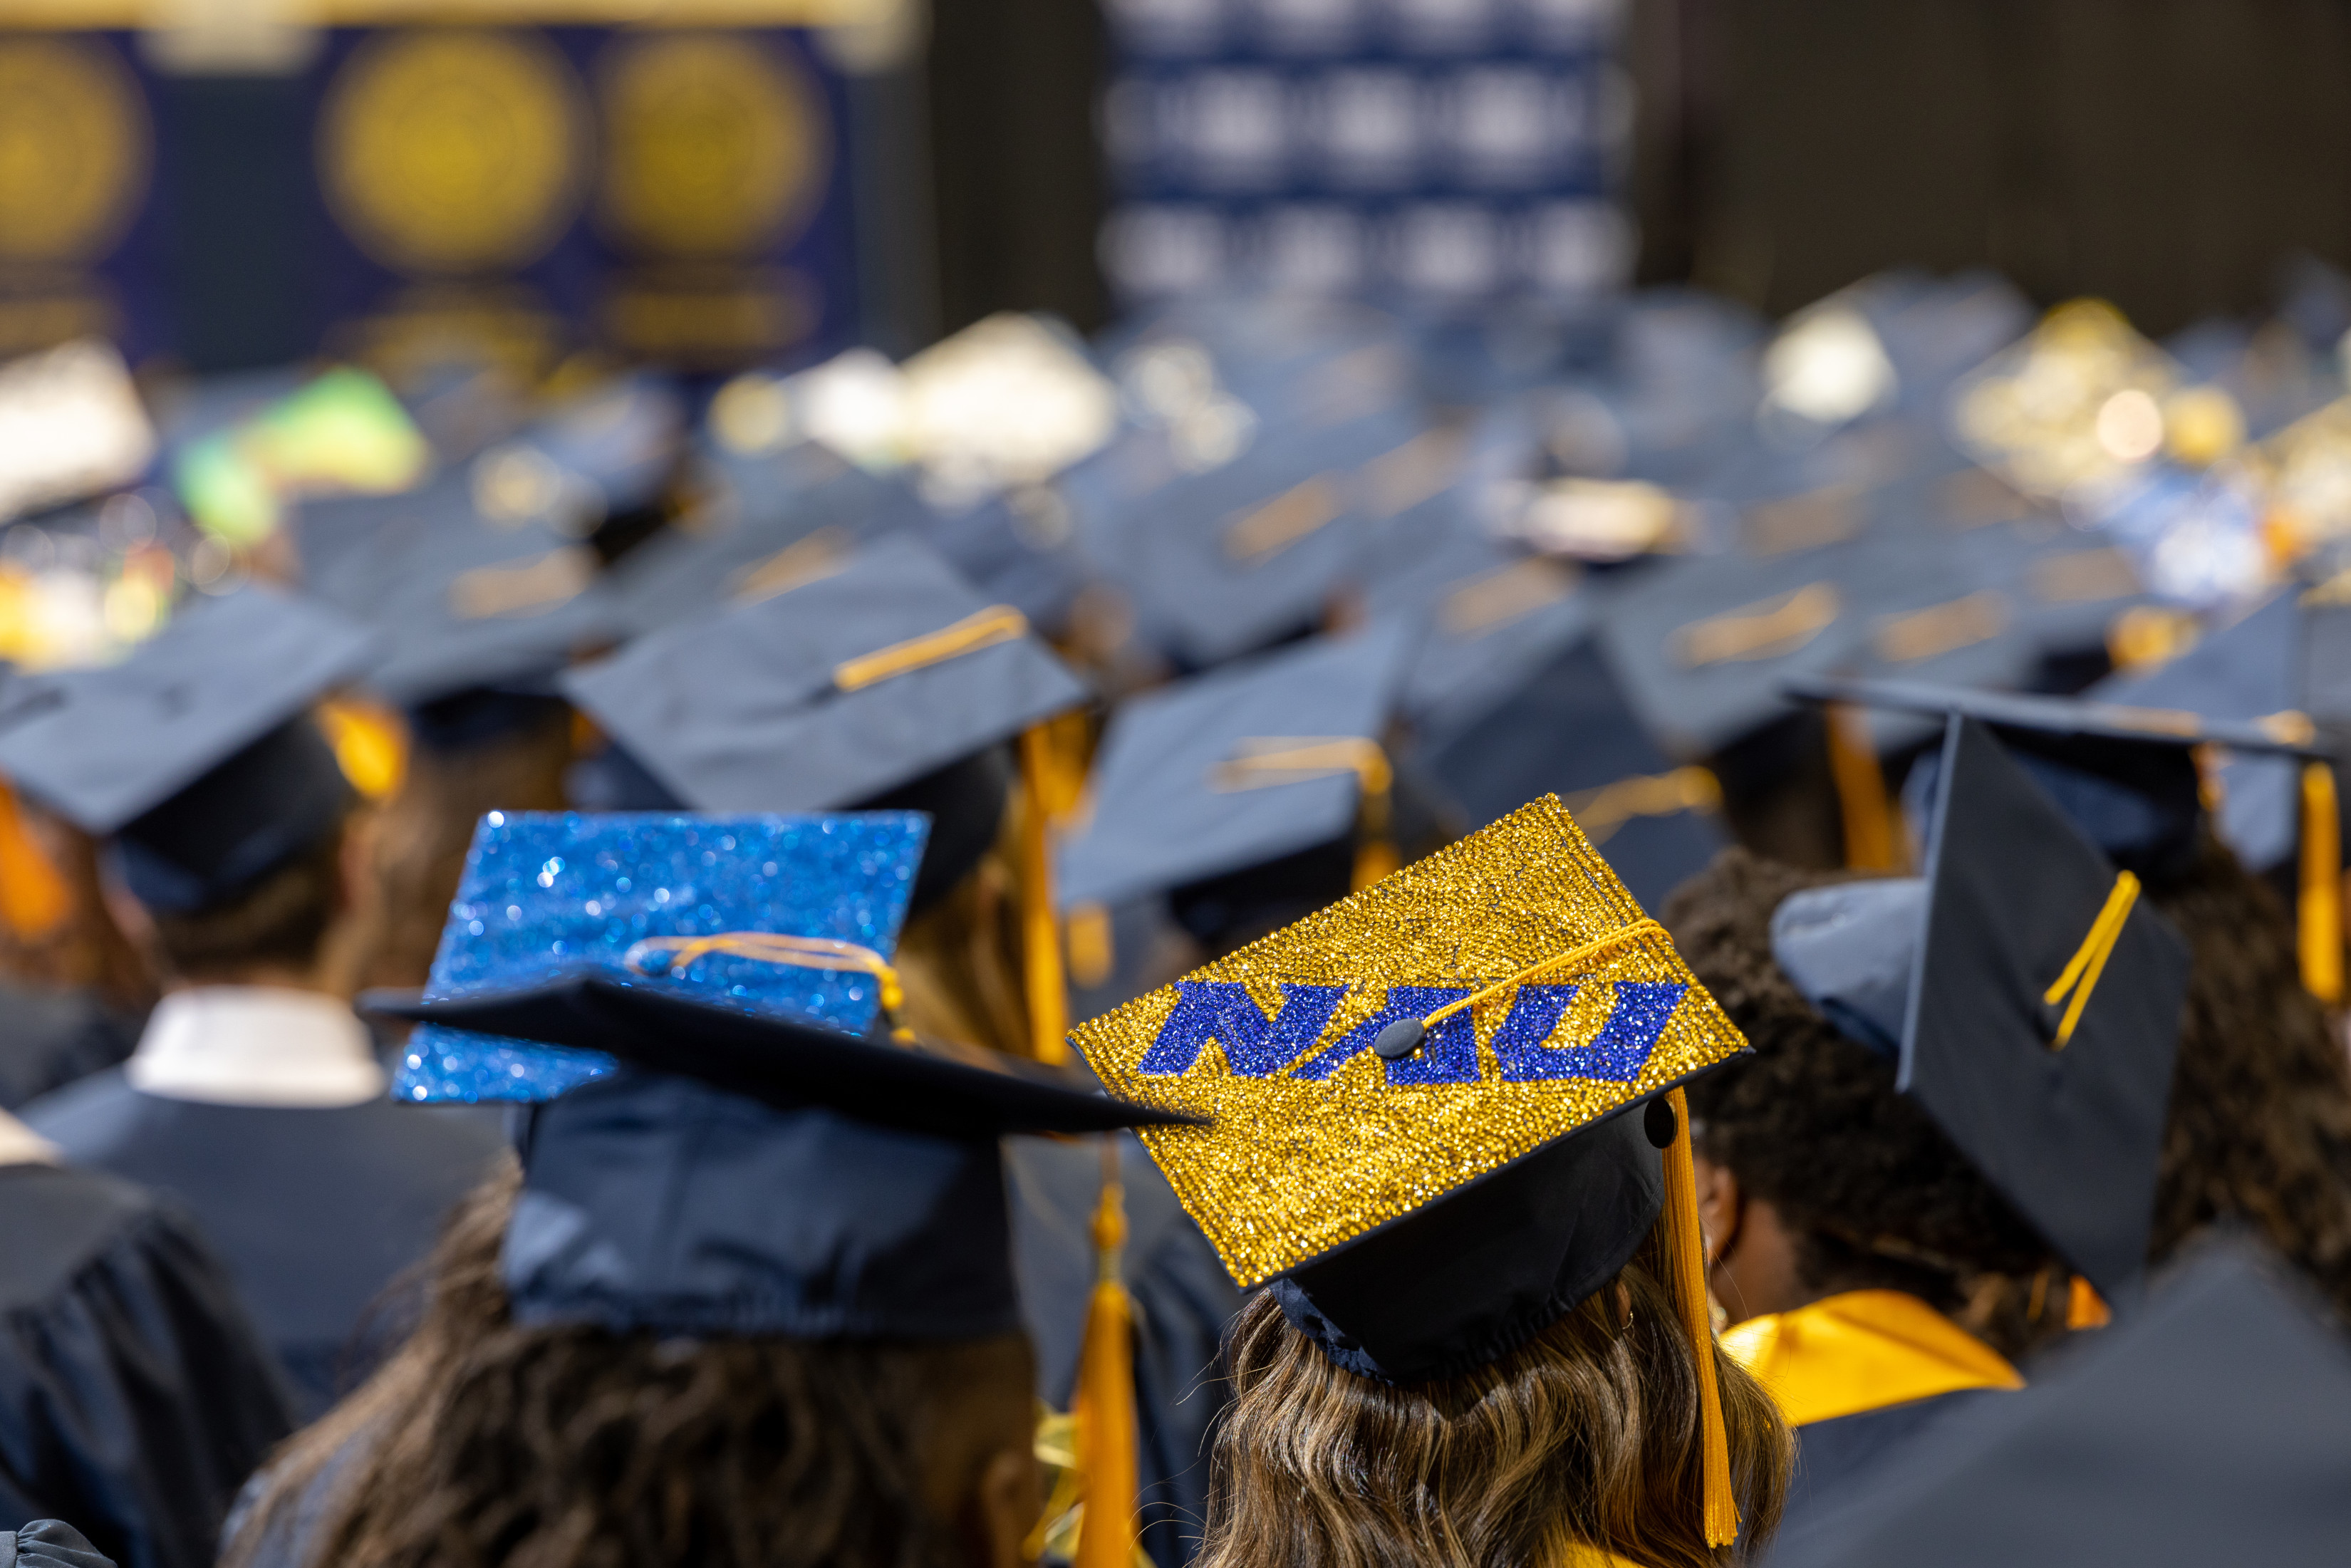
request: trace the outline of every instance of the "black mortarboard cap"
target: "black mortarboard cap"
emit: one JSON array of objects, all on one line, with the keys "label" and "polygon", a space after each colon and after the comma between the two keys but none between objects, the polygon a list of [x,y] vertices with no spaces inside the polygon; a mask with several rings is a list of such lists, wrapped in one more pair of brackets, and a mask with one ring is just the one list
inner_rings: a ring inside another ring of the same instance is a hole
[{"label": "black mortarboard cap", "polygon": [[[1901,682],[1826,678],[1792,683],[1791,691],[1811,698],[1935,716],[1957,714],[1972,717],[1996,733],[2077,827],[2121,868],[2161,883],[2192,864],[2205,810],[2192,748],[2209,743],[2241,755],[2314,757],[2304,724],[2212,719],[2185,710]],[[1913,767],[1905,789],[1917,817],[1929,816],[1941,769],[1938,758],[1928,755]]]},{"label": "black mortarboard cap", "polygon": [[[2296,733],[2295,714],[2314,721],[2306,735],[2316,746],[2320,726],[2351,729],[2351,691],[2330,689],[2351,682],[2351,605],[2326,603],[2323,596],[2289,591],[2152,670],[2118,674],[2090,689],[2089,699],[2129,706],[2192,714],[2202,720],[2261,726],[2289,735]],[[2294,755],[2231,750],[2220,762],[2217,831],[2248,866],[2265,872],[2293,858],[2301,830],[2301,771]]]},{"label": "black mortarboard cap", "polygon": [[1972,1568],[1992,1562],[2022,1568],[2068,1568],[2085,1563],[2131,1563],[2134,1568],[2201,1568],[2220,1562],[2315,1567],[2341,1560],[2344,1455],[2351,1452],[2351,1349],[2275,1262],[2231,1244],[2204,1254],[2162,1288],[2141,1314],[2102,1333],[2074,1359],[2024,1390],[1988,1402],[1888,1465],[1867,1495],[1775,1542],[1771,1561],[1782,1568]]},{"label": "black mortarboard cap", "polygon": [[[381,632],[390,653],[370,674],[369,685],[396,706],[415,706],[478,688],[547,692],[548,678],[575,656],[620,634],[617,616],[592,549],[537,520],[496,527],[478,514],[463,476],[452,476],[376,507],[363,538],[338,540],[305,579],[306,590]],[[316,526],[339,529],[352,519],[338,518]]]},{"label": "black mortarboard cap", "polygon": [[1867,631],[1848,578],[1857,565],[1855,552],[1833,547],[1761,560],[1734,553],[1651,565],[1609,598],[1603,613],[1603,643],[1626,699],[1652,735],[1676,754],[1690,758],[1714,754],[1792,712],[1782,689],[1788,678],[1839,669],[1855,656]]},{"label": "black mortarboard cap", "polygon": [[1315,427],[1295,422],[1259,434],[1249,450],[1217,468],[1181,476],[1101,516],[1081,509],[1080,541],[1105,577],[1133,596],[1143,635],[1190,667],[1206,667],[1273,643],[1320,622],[1332,594],[1359,570],[1367,541],[1365,528],[1377,506],[1376,465],[1403,451],[1423,432],[1419,422],[1394,407]]},{"label": "black mortarboard cap", "polygon": [[1655,745],[1626,705],[1595,641],[1575,641],[1524,676],[1514,694],[1465,727],[1443,734],[1414,753],[1414,759],[1476,826],[1495,820],[1528,798],[1557,792],[1629,890],[1646,906],[1657,906],[1685,880],[1699,872],[1730,840],[1720,816],[1720,789],[1712,773],[1696,764],[1677,765]]},{"label": "black mortarboard cap", "polygon": [[920,505],[904,486],[865,472],[815,444],[802,444],[755,460],[737,455],[706,456],[697,501],[662,533],[614,564],[610,580],[623,624],[634,635],[778,594],[831,573],[845,564],[858,539],[918,517]]},{"label": "black mortarboard cap", "polygon": [[[1408,627],[1384,622],[1348,637],[1320,637],[1136,696],[1117,709],[1104,736],[1091,785],[1091,814],[1062,851],[1056,886],[1064,904],[1112,904],[1265,865],[1338,841],[1336,888],[1316,883],[1295,915],[1343,894],[1353,859],[1352,838],[1366,780],[1384,778],[1388,766],[1378,746],[1410,645]],[[1279,897],[1280,889],[1233,890],[1235,897]]]},{"label": "black mortarboard cap", "polygon": [[330,748],[307,716],[313,702],[368,667],[378,647],[366,632],[316,604],[254,585],[220,599],[194,599],[161,632],[112,666],[20,674],[9,681],[0,710],[0,767],[23,790],[92,833],[114,837],[131,891],[158,910],[190,911],[225,902],[316,842],[340,817],[351,797]]},{"label": "black mortarboard cap", "polygon": [[2110,1301],[2130,1300],[2145,1266],[2168,1094],[2190,968],[2187,945],[2140,894],[2137,878],[2112,864],[1980,722],[1953,716],[1940,754],[1944,784],[1929,839],[1926,878],[1854,883],[1804,891],[1783,902],[1772,924],[1774,955],[1792,982],[1844,1034],[1880,1051],[1899,1048],[1898,1088],[1915,1096],[1977,1169]]},{"label": "black mortarboard cap", "polygon": [[902,813],[813,818],[499,816],[485,821],[436,959],[430,997],[374,994],[371,1010],[424,1021],[400,1081],[406,1099],[519,1098],[535,1103],[520,1142],[526,1185],[508,1228],[502,1265],[517,1320],[694,1333],[968,1337],[1010,1331],[1018,1322],[997,1137],[1012,1132],[1081,1133],[1172,1119],[1167,1112],[1116,1103],[1072,1077],[973,1049],[896,1042],[869,1025],[895,988],[890,963],[925,826]]},{"label": "black mortarboard cap", "polygon": [[469,480],[474,493],[496,520],[503,524],[538,523],[574,538],[584,537],[610,522],[643,510],[657,503],[678,466],[685,422],[685,403],[676,388],[650,374],[632,374],[582,392],[538,418],[513,437],[475,457]]},{"label": "black mortarboard cap", "polygon": [[1086,689],[1008,608],[989,605],[927,549],[905,538],[887,538],[858,550],[836,570],[783,593],[640,639],[612,658],[567,674],[563,690],[678,800],[705,810],[817,810],[872,800],[1004,742],[1032,723],[1086,701]]}]

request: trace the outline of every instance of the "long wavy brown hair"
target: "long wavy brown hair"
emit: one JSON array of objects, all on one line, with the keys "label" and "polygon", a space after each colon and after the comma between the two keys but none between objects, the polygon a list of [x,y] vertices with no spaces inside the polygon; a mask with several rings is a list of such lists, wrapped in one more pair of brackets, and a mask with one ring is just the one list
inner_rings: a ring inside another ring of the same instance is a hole
[{"label": "long wavy brown hair", "polygon": [[433,1259],[429,1304],[415,1335],[365,1385],[280,1450],[223,1561],[231,1568],[260,1563],[358,1568],[916,1568],[972,1560],[968,1521],[946,1516],[997,1453],[1027,1448],[1033,1375],[1029,1344],[1019,1333],[963,1343],[806,1342],[775,1338],[664,1339],[580,1326],[524,1327],[510,1321],[497,1257],[520,1176],[511,1164],[462,1205]]},{"label": "long wavy brown hair", "polygon": [[1228,1341],[1233,1401],[1214,1442],[1212,1493],[1200,1568],[1556,1568],[1578,1542],[1656,1568],[1704,1568],[1750,1554],[1776,1528],[1786,1483],[1792,1439],[1761,1386],[1719,1350],[1713,1354],[1743,1527],[1740,1548],[1710,1549],[1704,1539],[1697,1364],[1665,1287],[1663,1250],[1655,1232],[1619,1276],[1515,1352],[1469,1375],[1409,1386],[1392,1385],[1342,1370],[1290,1324],[1270,1292],[1255,1295],[1237,1320]]}]

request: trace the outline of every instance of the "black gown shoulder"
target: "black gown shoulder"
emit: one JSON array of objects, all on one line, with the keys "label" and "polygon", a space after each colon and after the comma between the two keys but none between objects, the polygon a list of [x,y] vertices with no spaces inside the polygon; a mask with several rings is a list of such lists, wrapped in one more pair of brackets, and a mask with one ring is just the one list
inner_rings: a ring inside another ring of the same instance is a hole
[{"label": "black gown shoulder", "polygon": [[0,1167],[0,1506],[12,1522],[51,1516],[70,1521],[123,1568],[208,1568],[221,1523],[243,1480],[292,1427],[289,1396],[227,1273],[176,1207],[117,1178],[77,1169],[25,1165]]},{"label": "black gown shoulder", "polygon": [[2008,1391],[2001,1389],[1967,1389],[1806,1425],[1796,1429],[1796,1449],[1778,1538],[1783,1543],[1802,1540],[1824,1521],[1858,1500],[1868,1497],[1921,1437],[1952,1422],[1966,1420],[1987,1401],[2003,1398]]},{"label": "black gown shoulder", "polygon": [[119,1065],[137,1044],[137,1020],[117,1014],[89,991],[0,981],[0,1109],[13,1111],[57,1089]]},{"label": "black gown shoulder", "polygon": [[337,1107],[240,1106],[171,1099],[139,1092],[116,1070],[75,1085],[25,1109],[25,1122],[62,1148],[69,1160],[170,1195],[192,1213],[229,1269],[296,1390],[300,1417],[309,1420],[360,1380],[402,1333],[413,1316],[387,1291],[430,1251],[447,1211],[485,1176],[507,1145],[494,1120],[472,1110],[401,1106],[385,1100]]}]

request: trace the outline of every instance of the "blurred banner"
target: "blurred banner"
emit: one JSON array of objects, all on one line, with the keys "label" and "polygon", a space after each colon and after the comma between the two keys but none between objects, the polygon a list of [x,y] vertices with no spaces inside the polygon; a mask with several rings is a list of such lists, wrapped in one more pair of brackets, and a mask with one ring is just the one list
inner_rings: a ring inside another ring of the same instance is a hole
[{"label": "blurred banner", "polygon": [[721,370],[832,352],[854,340],[855,256],[841,152],[845,124],[842,86],[794,31],[559,27],[337,28],[316,60],[312,132],[320,202],[317,249],[326,347],[399,371],[470,343],[522,364],[543,364],[576,342],[688,369]]},{"label": "blurred banner", "polygon": [[1108,0],[1117,64],[1102,115],[1118,201],[1107,224],[1102,254],[1113,287],[1131,300],[1233,288],[1270,288],[1437,304],[1520,296],[1569,300],[1618,285],[1630,271],[1633,235],[1614,201],[1630,127],[1630,89],[1614,57],[1619,0]]},{"label": "blurred banner", "polygon": [[[833,0],[712,0],[694,6],[526,0],[414,6],[347,0],[156,0],[150,5],[28,0],[0,8],[0,357],[92,335],[113,340],[134,364],[188,349],[172,319],[219,292],[192,278],[205,256],[298,257],[294,287],[266,304],[291,324],[290,342],[400,373],[423,361],[486,356],[533,371],[580,348],[708,371],[820,358],[857,341],[860,302],[848,142],[849,88],[819,31],[837,36],[885,6]],[[176,78],[285,81],[249,158],[174,158],[172,123],[217,105]],[[287,199],[256,216],[252,192],[218,189],[301,149]]]},{"label": "blurred banner", "polygon": [[158,135],[153,85],[143,75],[131,36],[122,31],[9,31],[0,19],[0,359],[93,335],[112,340],[133,360],[169,347],[173,336],[162,271],[159,152],[170,140]]}]

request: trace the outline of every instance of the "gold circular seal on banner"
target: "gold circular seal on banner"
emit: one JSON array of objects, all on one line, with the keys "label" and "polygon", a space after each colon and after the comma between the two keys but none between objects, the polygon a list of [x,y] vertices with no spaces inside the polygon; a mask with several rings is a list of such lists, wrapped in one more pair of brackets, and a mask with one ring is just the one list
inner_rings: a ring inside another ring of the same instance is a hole
[{"label": "gold circular seal on banner", "polygon": [[822,184],[831,149],[819,89],[784,51],[753,34],[664,33],[625,36],[610,47],[600,63],[599,89],[604,133],[601,214],[614,239],[630,247],[673,259],[721,259],[748,256],[783,238],[804,219]]},{"label": "gold circular seal on banner", "polygon": [[317,153],[326,199],[340,224],[362,251],[398,271],[446,275],[507,270],[534,262],[554,245],[578,209],[588,159],[590,129],[578,80],[562,55],[541,36],[517,32],[454,29],[379,33],[354,50],[329,87],[320,120]]},{"label": "gold circular seal on banner", "polygon": [[17,37],[0,39],[0,261],[70,266],[99,260],[120,238],[146,193],[151,158],[151,131],[143,99],[132,76],[110,48],[70,37]]}]

